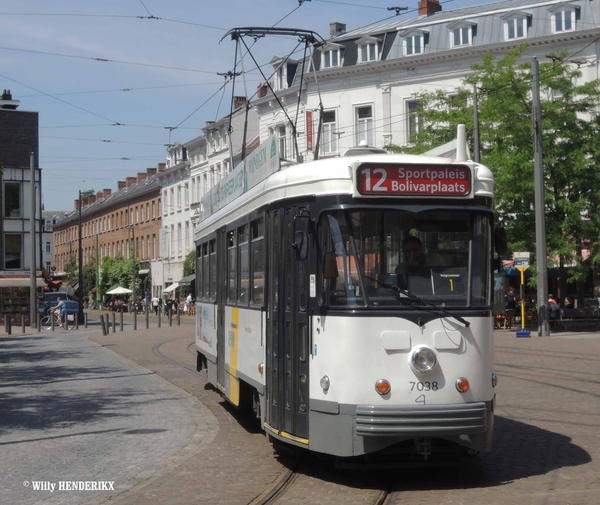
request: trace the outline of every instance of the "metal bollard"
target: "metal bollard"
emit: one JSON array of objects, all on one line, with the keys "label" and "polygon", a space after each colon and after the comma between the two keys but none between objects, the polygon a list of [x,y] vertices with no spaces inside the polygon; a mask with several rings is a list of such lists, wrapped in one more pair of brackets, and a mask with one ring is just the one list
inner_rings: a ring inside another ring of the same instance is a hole
[{"label": "metal bollard", "polygon": [[169,325],[171,328],[172,324],[172,308],[170,307],[168,311],[168,315]]},{"label": "metal bollard", "polygon": [[55,331],[55,318],[52,314],[53,313],[49,313],[51,314],[51,326],[52,331]]},{"label": "metal bollard", "polygon": [[120,331],[124,331],[123,322],[123,312],[121,312],[120,315]]},{"label": "metal bollard", "polygon": [[148,305],[146,309],[145,317],[146,323],[146,329],[149,329],[149,318],[150,306]]},{"label": "metal bollard", "polygon": [[134,311],[134,315],[133,328],[135,330],[137,330],[137,311]]},{"label": "metal bollard", "polygon": [[84,327],[87,328],[88,328],[88,316],[87,312],[85,313],[84,314]]},{"label": "metal bollard", "polygon": [[79,328],[79,315],[78,313],[75,317],[75,329],[78,330]]},{"label": "metal bollard", "polygon": [[26,331],[25,328],[25,318],[23,314],[21,318],[22,320],[22,332],[24,335]]},{"label": "metal bollard", "polygon": [[102,332],[105,337],[107,334],[106,328],[105,325],[104,315],[101,314],[100,317],[100,321],[102,329]]},{"label": "metal bollard", "polygon": [[106,330],[107,334],[110,333],[110,322],[109,315],[107,312],[106,317]]},{"label": "metal bollard", "polygon": [[41,332],[41,316],[38,311],[37,318],[37,327],[38,333]]},{"label": "metal bollard", "polygon": [[180,307],[178,307],[177,316],[177,325],[180,326],[181,318],[181,311]]},{"label": "metal bollard", "polygon": [[[116,333],[116,315],[114,311],[112,314],[112,325],[113,333]],[[122,315],[122,312],[121,313]]]},{"label": "metal bollard", "polygon": [[158,328],[161,328],[161,311],[159,306],[158,315]]},{"label": "metal bollard", "polygon": [[7,334],[10,335],[12,334],[12,313],[10,314],[8,314],[7,323]]}]

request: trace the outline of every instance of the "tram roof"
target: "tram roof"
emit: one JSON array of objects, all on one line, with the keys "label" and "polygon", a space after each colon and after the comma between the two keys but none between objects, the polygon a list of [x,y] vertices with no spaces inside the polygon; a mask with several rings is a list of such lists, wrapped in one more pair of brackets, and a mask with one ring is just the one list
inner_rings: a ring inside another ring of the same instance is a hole
[{"label": "tram roof", "polygon": [[412,164],[421,165],[425,168],[432,165],[442,166],[460,165],[469,167],[472,172],[472,196],[493,196],[493,174],[487,167],[469,160],[460,162],[450,158],[404,154],[371,154],[367,155],[330,158],[283,167],[233,201],[198,224],[195,229],[195,236],[199,239],[199,233],[204,235],[261,207],[278,201],[306,196],[353,195],[353,187],[352,168],[361,162],[389,164]]}]

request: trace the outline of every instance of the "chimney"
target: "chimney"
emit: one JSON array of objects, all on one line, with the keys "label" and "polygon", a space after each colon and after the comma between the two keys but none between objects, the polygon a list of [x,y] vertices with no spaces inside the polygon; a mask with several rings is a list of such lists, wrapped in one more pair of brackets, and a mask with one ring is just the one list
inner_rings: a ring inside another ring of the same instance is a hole
[{"label": "chimney", "polygon": [[83,196],[82,197],[82,206],[83,208],[87,207],[88,204],[89,206],[89,196],[87,195]]},{"label": "chimney", "polygon": [[126,180],[126,187],[130,187],[131,185],[136,183],[137,182],[137,178],[135,177],[127,177]]},{"label": "chimney", "polygon": [[13,100],[10,90],[4,88],[3,92],[2,97],[0,101],[0,108],[13,110],[17,109],[20,104],[20,100]]},{"label": "chimney", "polygon": [[99,200],[103,198],[104,196],[103,192],[97,192],[96,197],[97,200]]},{"label": "chimney", "polygon": [[91,195],[88,196],[88,204],[90,204],[95,203],[96,199],[96,197],[97,196],[89,194]]},{"label": "chimney", "polygon": [[153,176],[156,175],[157,171],[157,168],[148,168],[146,172],[147,172],[148,179],[149,178]]},{"label": "chimney", "polygon": [[103,189],[103,192],[105,197],[111,195],[112,191],[109,187],[108,189]]},{"label": "chimney", "polygon": [[418,16],[429,16],[433,14],[442,10],[442,6],[438,2],[438,0],[420,0],[418,4]]},{"label": "chimney", "polygon": [[166,169],[166,163],[159,163],[158,166],[158,172],[164,172]]},{"label": "chimney", "polygon": [[77,211],[79,210],[79,199],[75,199],[77,200],[74,200],[74,210]]},{"label": "chimney", "polygon": [[334,22],[330,23],[330,37],[334,37],[343,33],[346,32],[346,24],[337,22]]},{"label": "chimney", "polygon": [[261,98],[267,95],[267,94],[269,87],[268,83],[262,83],[258,85],[257,90],[257,98]]},{"label": "chimney", "polygon": [[124,181],[118,181],[118,190],[121,190],[125,188],[126,186],[126,182]]},{"label": "chimney", "polygon": [[235,110],[239,108],[245,104],[246,102],[246,97],[244,96],[234,96],[233,101],[233,109]]},{"label": "chimney", "polygon": [[141,182],[147,178],[147,173],[145,172],[138,172],[137,175],[137,182]]}]

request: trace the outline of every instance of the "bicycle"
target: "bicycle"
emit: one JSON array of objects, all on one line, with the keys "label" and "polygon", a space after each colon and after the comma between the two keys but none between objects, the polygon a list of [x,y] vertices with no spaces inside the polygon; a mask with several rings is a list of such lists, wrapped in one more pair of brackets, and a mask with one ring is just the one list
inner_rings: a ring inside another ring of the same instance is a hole
[{"label": "bicycle", "polygon": [[40,323],[41,328],[45,330],[51,330],[53,325],[56,328],[63,328],[68,331],[69,325],[68,314],[64,319],[63,324],[64,326],[59,325],[57,315],[53,312],[41,318]]}]

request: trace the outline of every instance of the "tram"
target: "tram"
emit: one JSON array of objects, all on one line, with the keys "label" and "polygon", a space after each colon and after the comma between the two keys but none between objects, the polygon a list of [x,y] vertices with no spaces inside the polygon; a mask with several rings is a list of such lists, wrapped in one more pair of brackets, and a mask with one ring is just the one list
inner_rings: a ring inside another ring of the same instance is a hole
[{"label": "tram", "polygon": [[[424,457],[449,449],[489,451],[492,445],[495,393],[492,293],[493,250],[502,248],[506,238],[493,227],[493,175],[489,169],[460,155],[456,159],[394,154],[373,154],[320,160],[277,169],[252,187],[246,188],[242,171],[212,196],[214,202],[223,197],[226,201],[196,226],[196,326],[197,370],[207,369],[208,380],[236,407],[253,409],[270,438],[331,456],[350,457],[409,447]],[[239,196],[230,200],[222,195],[239,184]]]}]

